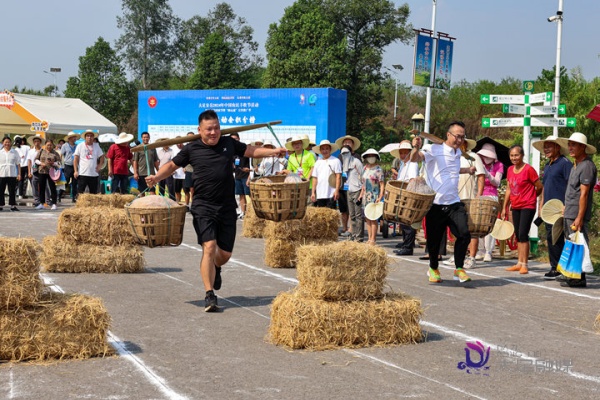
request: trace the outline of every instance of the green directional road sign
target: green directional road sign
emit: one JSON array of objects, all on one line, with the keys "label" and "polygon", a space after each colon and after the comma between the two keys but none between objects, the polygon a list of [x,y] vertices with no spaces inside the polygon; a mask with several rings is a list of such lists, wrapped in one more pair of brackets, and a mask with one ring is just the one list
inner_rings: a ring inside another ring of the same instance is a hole
[{"label": "green directional road sign", "polygon": [[543,93],[539,93],[530,95],[525,95],[526,97],[526,102],[529,104],[537,103],[542,102],[551,102],[553,98],[553,92],[541,92]]},{"label": "green directional road sign", "polygon": [[576,118],[563,118],[541,117],[531,117],[531,126],[548,127],[567,127],[572,128],[576,126]]},{"label": "green directional road sign", "polygon": [[566,105],[564,104],[560,104],[558,108],[558,114],[561,115],[565,115],[566,113]]},{"label": "green directional road sign", "polygon": [[523,115],[527,113],[528,113],[528,107],[522,105],[508,104],[503,104],[503,113],[519,114]]},{"label": "green directional road sign", "polygon": [[522,118],[516,117],[518,118],[482,118],[482,128],[506,127],[520,127],[529,125],[529,118]]},{"label": "green directional road sign", "polygon": [[485,94],[480,96],[480,104],[501,104],[505,103],[512,104],[524,104],[524,100],[525,96],[523,95],[499,95],[491,94],[493,95]]}]

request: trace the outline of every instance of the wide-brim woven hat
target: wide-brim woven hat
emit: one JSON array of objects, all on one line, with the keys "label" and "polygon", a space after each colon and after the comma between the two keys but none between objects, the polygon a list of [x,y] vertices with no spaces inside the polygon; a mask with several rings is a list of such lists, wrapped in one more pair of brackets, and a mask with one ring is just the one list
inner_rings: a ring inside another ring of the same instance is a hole
[{"label": "wide-brim woven hat", "polygon": [[292,137],[292,139],[288,142],[286,142],[285,146],[287,150],[292,151],[294,151],[292,144],[292,143],[300,141],[302,142],[302,148],[305,149],[308,147],[309,142],[309,138],[305,135],[299,135]]},{"label": "wide-brim woven hat", "polygon": [[500,240],[506,240],[510,238],[514,233],[514,225],[510,221],[500,220],[502,219],[497,219],[492,230],[491,234],[495,239]]},{"label": "wide-brim woven hat", "polygon": [[376,220],[382,216],[383,214],[384,203],[383,202],[379,202],[377,203],[371,203],[366,206],[364,212],[366,218],[373,221]]},{"label": "wide-brim woven hat", "polygon": [[544,154],[544,144],[547,142],[553,143],[557,144],[560,148],[560,154],[567,156],[568,154],[568,147],[564,146],[562,142],[558,139],[562,139],[560,138],[556,137],[549,137],[545,139],[537,141],[531,144],[536,149],[541,153]]},{"label": "wide-brim woven hat", "polygon": [[318,154],[322,154],[321,151],[321,146],[328,145],[331,147],[331,154],[339,149],[339,146],[335,143],[331,143],[329,140],[325,139],[323,141],[322,139],[318,146],[314,146],[312,150],[316,153]]},{"label": "wide-brim woven hat", "polygon": [[118,137],[115,141],[114,143],[117,144],[122,144],[127,143],[132,141],[134,137],[132,134],[127,134],[129,133],[121,132]]},{"label": "wide-brim woven hat", "polygon": [[591,155],[597,152],[597,148],[589,144],[587,138],[584,134],[579,132],[575,132],[568,138],[557,138],[557,142],[564,148],[568,149],[568,142],[570,141],[586,145],[586,154]]},{"label": "wide-brim woven hat", "polygon": [[399,145],[397,148],[391,150],[390,153],[393,157],[398,158],[400,158],[399,154],[401,150],[405,149],[410,151],[412,148],[411,142],[407,140],[403,140]]},{"label": "wide-brim woven hat", "polygon": [[347,139],[351,139],[353,142],[352,151],[355,152],[359,147],[360,149],[361,142],[359,139],[353,136],[349,135],[346,135],[339,138],[335,141],[335,144],[339,147],[337,148],[341,148],[343,147],[342,143]]},{"label": "wide-brim woven hat", "polygon": [[98,137],[98,133],[90,129],[88,129],[81,133],[80,136],[83,139],[85,139],[86,135],[90,133],[94,135],[94,138],[96,138]]}]

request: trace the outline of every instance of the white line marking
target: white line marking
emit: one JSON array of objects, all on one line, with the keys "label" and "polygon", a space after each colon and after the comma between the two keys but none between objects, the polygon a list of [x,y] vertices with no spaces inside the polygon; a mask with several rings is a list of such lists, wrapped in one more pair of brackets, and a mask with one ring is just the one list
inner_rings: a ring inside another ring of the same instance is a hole
[{"label": "white line marking", "polygon": [[[542,289],[559,292],[564,294],[596,300],[600,300],[600,296],[595,296],[589,295],[576,291],[557,288],[550,287],[539,284],[533,283],[524,282],[517,280],[498,276],[490,275],[479,272],[473,270],[469,270],[468,273],[470,275],[483,277],[497,279],[521,285],[530,286]],[[411,259],[404,257],[387,255],[390,257],[395,258],[414,263],[419,263],[425,265],[429,265],[428,263],[417,260]],[[445,269],[449,270],[454,271],[455,268],[448,266],[440,264],[439,267]]]},{"label": "white line marking", "polygon": [[9,399],[14,399],[18,394],[15,389],[15,386],[13,373],[12,364],[11,365],[9,368]]},{"label": "white line marking", "polygon": [[[421,321],[421,325],[432,328],[455,337],[467,341],[478,341],[499,350],[504,347],[489,342],[483,339],[474,337],[445,327],[431,322]],[[592,376],[567,370],[568,371],[559,371],[561,372],[565,372],[569,375],[579,379],[600,383],[600,377]],[[532,357],[522,354],[520,355],[516,355],[514,356],[522,359],[531,361],[535,364],[540,358]]]},{"label": "white line marking", "polygon": [[[188,398],[177,393],[168,386],[165,380],[152,371],[142,360],[127,350],[125,346],[123,346],[122,341],[109,330],[107,333],[109,343],[115,347],[119,355],[124,359],[131,362],[140,371],[144,374],[151,384],[158,388],[169,400],[187,400]],[[53,279],[42,274],[43,282],[54,291],[60,293],[65,293],[63,289],[54,283]]]},{"label": "white line marking", "polygon": [[486,399],[475,394],[468,392],[457,387],[444,382],[442,382],[424,375],[415,372],[401,367],[397,365],[367,354],[365,354],[356,350],[348,349],[341,349],[346,352],[357,355],[359,357],[368,359],[370,361],[380,363],[393,368],[427,380],[449,388],[469,396],[479,399],[485,400]]}]

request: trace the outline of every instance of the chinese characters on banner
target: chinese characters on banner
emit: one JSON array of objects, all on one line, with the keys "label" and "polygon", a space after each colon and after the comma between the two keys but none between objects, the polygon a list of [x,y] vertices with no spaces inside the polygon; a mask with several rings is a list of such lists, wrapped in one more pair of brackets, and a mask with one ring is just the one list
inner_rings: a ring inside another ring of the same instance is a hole
[{"label": "chinese characters on banner", "polygon": [[436,65],[434,71],[434,87],[438,89],[449,89],[451,81],[452,60],[453,52],[453,41],[442,39],[435,39],[430,36],[417,33],[415,39],[415,47],[413,71],[413,85],[428,87],[430,86],[431,70],[433,59],[433,50],[434,40],[437,40],[437,48]]}]

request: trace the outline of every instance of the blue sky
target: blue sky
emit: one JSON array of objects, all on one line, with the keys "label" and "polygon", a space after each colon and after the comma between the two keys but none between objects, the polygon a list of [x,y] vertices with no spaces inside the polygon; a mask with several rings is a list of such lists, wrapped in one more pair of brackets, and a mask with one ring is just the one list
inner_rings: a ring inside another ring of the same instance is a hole
[{"label": "blue sky", "polygon": [[[535,79],[543,68],[548,69],[554,67],[556,56],[557,25],[546,20],[558,9],[558,0],[437,0],[436,29],[455,38],[452,81],[485,79],[497,81],[508,76],[526,80]],[[3,1],[0,7],[4,34],[0,46],[2,57],[0,64],[0,90],[18,85],[40,90],[53,83],[53,77],[43,72],[51,67],[60,67],[63,71],[56,76],[59,90],[63,91],[68,77],[77,75],[79,58],[101,35],[113,45],[122,32],[116,28],[116,16],[121,13],[121,0],[65,0],[55,1],[31,0],[27,1]],[[600,21],[600,0],[564,0],[564,17],[561,64],[568,68],[581,67],[584,77],[589,80],[600,75]],[[280,21],[286,7],[293,5],[293,0],[228,0],[237,15],[245,17],[253,28],[263,54],[269,24]],[[411,45],[393,44],[386,49],[384,65],[401,64],[406,68],[396,76],[400,82],[409,84],[411,78],[413,49]],[[204,0],[170,0],[174,13],[182,19],[205,13],[222,1]],[[415,28],[431,28],[432,16],[432,0],[412,0],[407,2],[411,9],[410,21]],[[395,1],[399,5],[405,1]]]}]

